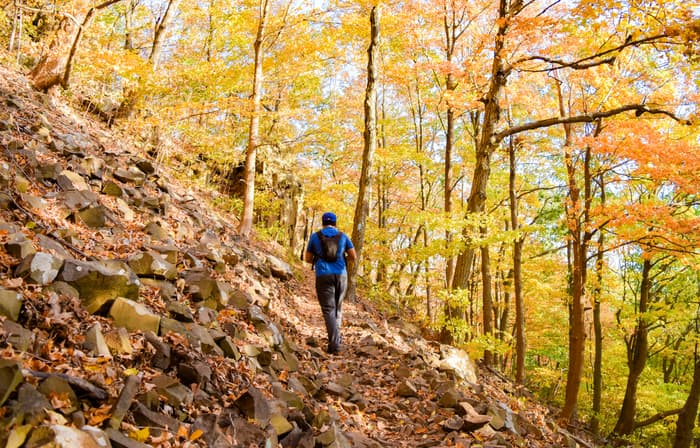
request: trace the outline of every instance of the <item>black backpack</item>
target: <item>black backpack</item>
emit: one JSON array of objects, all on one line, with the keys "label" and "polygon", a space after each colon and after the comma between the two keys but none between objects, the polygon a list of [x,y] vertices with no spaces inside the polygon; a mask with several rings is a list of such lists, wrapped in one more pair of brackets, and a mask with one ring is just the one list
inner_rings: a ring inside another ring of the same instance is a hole
[{"label": "black backpack", "polygon": [[331,237],[324,236],[321,231],[318,231],[317,234],[319,238],[321,247],[321,252],[319,256],[321,259],[327,262],[333,262],[337,261],[339,254],[339,244],[342,233],[340,232]]}]

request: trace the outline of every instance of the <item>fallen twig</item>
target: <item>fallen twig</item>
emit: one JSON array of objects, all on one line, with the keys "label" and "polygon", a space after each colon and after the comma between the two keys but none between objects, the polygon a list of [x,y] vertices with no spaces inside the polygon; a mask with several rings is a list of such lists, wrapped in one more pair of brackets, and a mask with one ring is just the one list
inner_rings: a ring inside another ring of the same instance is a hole
[{"label": "fallen twig", "polygon": [[109,397],[108,393],[103,389],[94,385],[88,381],[81,378],[61,373],[53,373],[43,372],[27,369],[22,370],[23,375],[29,375],[43,379],[53,376],[57,377],[65,381],[69,384],[78,388],[88,393],[88,395],[98,400],[104,400]]}]

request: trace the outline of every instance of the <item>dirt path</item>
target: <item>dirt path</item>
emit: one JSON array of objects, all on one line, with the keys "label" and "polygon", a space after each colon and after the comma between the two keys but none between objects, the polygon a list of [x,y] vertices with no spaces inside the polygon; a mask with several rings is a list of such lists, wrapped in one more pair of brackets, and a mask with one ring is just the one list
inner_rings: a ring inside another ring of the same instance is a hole
[{"label": "dirt path", "polygon": [[[308,271],[287,299],[287,309],[282,310],[281,320],[291,326],[292,339],[300,346],[300,373],[312,379],[325,391],[325,401],[329,413],[340,422],[340,428],[351,440],[352,446],[381,447],[415,447],[448,446],[441,423],[453,415],[453,411],[440,408],[429,384],[430,376],[422,359],[410,352],[410,348],[395,333],[377,312],[367,312],[368,307],[362,303],[344,303],[342,333],[345,350],[341,355],[328,355],[324,352],[326,337],[325,327],[313,285],[313,273]],[[399,391],[405,382],[417,385],[416,395],[406,397]]]}]

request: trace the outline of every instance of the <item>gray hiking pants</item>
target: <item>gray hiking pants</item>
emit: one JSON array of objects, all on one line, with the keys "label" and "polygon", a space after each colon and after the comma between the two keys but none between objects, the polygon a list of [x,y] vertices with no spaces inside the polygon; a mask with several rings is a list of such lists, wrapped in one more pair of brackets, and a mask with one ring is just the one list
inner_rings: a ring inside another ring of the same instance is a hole
[{"label": "gray hiking pants", "polygon": [[317,295],[324,319],[328,337],[328,345],[327,350],[330,352],[338,351],[341,347],[341,336],[340,331],[342,320],[342,302],[347,290],[347,273],[337,275],[333,274],[321,275],[316,277],[316,289]]}]

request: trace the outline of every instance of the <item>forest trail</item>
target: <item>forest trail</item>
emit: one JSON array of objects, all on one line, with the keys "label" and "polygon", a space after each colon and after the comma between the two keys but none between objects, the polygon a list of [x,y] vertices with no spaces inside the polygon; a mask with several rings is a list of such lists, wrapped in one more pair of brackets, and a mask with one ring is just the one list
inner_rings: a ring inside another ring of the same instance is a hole
[{"label": "forest trail", "polygon": [[314,285],[314,274],[305,263],[301,278],[294,293],[290,295],[283,309],[278,309],[276,313],[297,343],[303,345],[309,356],[300,366],[301,372],[323,380],[328,393],[326,398],[330,413],[342,423],[342,430],[351,440],[352,446],[393,447],[470,446],[471,440],[460,438],[459,433],[446,434],[443,423],[454,415],[454,411],[436,405],[440,393],[432,392],[424,376],[429,377],[432,373],[403,337],[419,337],[416,327],[397,321],[392,322],[408,329],[405,333],[387,322],[383,316],[360,298],[356,301],[343,303],[343,322],[341,331],[344,350],[340,355],[325,354],[326,332]]}]

